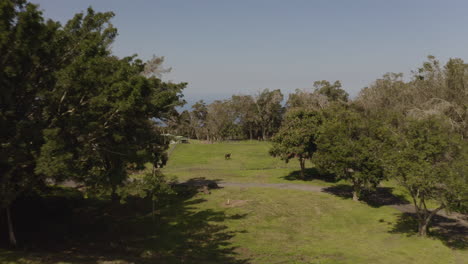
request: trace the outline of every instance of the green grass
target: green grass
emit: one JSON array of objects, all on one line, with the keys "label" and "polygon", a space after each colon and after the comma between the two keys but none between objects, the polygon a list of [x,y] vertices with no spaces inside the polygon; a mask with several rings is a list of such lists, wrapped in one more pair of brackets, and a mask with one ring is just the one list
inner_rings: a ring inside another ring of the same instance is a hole
[{"label": "green grass", "polygon": [[[423,238],[416,236],[413,220],[395,209],[386,206],[374,207],[327,193],[322,193],[283,189],[227,187],[213,190],[208,194],[189,192],[160,198],[155,221],[151,215],[150,204],[147,200],[131,199],[127,204],[117,205],[102,200],[80,199],[74,191],[72,196],[58,190],[51,195],[43,198],[50,202],[25,203],[30,209],[24,208],[20,211],[27,214],[17,218],[25,220],[17,225],[18,230],[28,228],[23,233],[23,237],[35,234],[24,251],[14,251],[0,250],[0,263],[20,264],[95,263],[119,264],[140,263],[210,263],[244,264],[277,263],[375,263],[458,264],[467,263],[468,255],[466,238],[445,236],[435,228],[431,237]],[[170,176],[176,176],[181,181],[199,177],[234,182],[278,183],[282,182],[328,186],[338,184],[314,178],[310,181],[299,181],[289,176],[299,169],[297,162],[287,164],[268,155],[269,144],[265,142],[236,142],[232,143],[203,144],[199,143],[177,145],[164,172]],[[387,182],[384,186],[393,187],[396,194],[404,195],[403,190],[397,187],[394,182]],[[232,160],[224,160],[224,153],[232,153]],[[58,218],[53,212],[65,212]],[[65,203],[59,197],[67,197]]]},{"label": "green grass", "polygon": [[[238,219],[230,219],[225,222],[229,229],[238,233],[232,240],[242,258],[249,258],[252,263],[422,263],[462,263],[456,261],[468,258],[468,252],[451,250],[439,240],[422,238],[394,230],[400,213],[394,209],[388,207],[372,208],[362,203],[358,203],[322,193],[314,193],[292,190],[280,190],[261,188],[248,189],[236,188],[224,188],[213,193],[207,202],[200,205],[199,209],[208,208],[215,210],[225,210],[228,215],[240,215],[245,217]],[[239,207],[226,208],[227,199],[231,201],[241,200],[247,202]]]},{"label": "green grass", "polygon": [[[304,263],[316,261],[318,263],[392,263],[396,262],[427,263],[459,263],[455,261],[462,255],[467,258],[466,251],[453,251],[439,240],[419,238],[407,227],[406,231],[399,234],[390,231],[403,223],[400,212],[388,207],[372,208],[364,204],[358,204],[351,201],[324,194],[315,194],[293,191],[257,189],[238,191],[224,189],[218,193],[225,199],[229,199],[252,200],[245,208],[255,213],[258,225],[249,221],[232,221],[233,226],[239,225],[248,227],[247,233],[241,233],[235,237],[236,244],[259,259],[260,263],[270,263],[267,259],[273,256],[288,263]],[[311,181],[302,181],[295,178],[299,169],[298,161],[292,160],[289,164],[268,155],[270,142],[244,142],[205,144],[188,144],[178,145],[172,153],[167,168],[163,171],[168,175],[177,177],[181,181],[201,177],[231,182],[282,183],[309,184],[324,186],[332,186],[346,183],[325,181],[311,170]],[[409,194],[393,181],[383,182],[382,186],[393,188],[393,193],[410,201]],[[274,220],[269,220],[269,214],[275,204],[280,214],[286,215]],[[224,153],[232,153],[232,160],[224,160]],[[319,217],[315,214],[317,210],[328,215]],[[278,240],[278,243],[257,243],[270,240]],[[321,254],[335,257],[320,259]],[[215,199],[214,205],[219,206],[220,201]],[[281,252],[281,256],[275,256],[275,252]],[[274,236],[269,238],[266,234]],[[309,168],[314,166],[309,163]],[[260,235],[266,235],[262,239]]]},{"label": "green grass", "polygon": [[[196,141],[191,141],[191,144],[178,144],[172,152],[169,159],[168,166],[162,170],[168,177],[176,177],[180,181],[185,181],[192,178],[201,177],[214,180],[221,180],[229,182],[283,183],[290,182],[301,184],[311,184],[323,186],[330,186],[334,184],[318,178],[312,167],[314,166],[308,161],[306,165],[309,169],[309,181],[301,181],[296,179],[300,168],[298,161],[294,159],[287,163],[277,158],[271,157],[268,153],[271,146],[270,142],[247,141],[232,142],[226,143],[203,144]],[[227,153],[231,153],[231,160],[225,160],[223,156]]]},{"label": "green grass", "polygon": [[[398,184],[396,180],[392,180],[383,181],[380,185],[383,187],[387,187],[392,188],[392,193],[397,196],[398,196],[409,202],[413,205],[413,202],[410,193],[402,186]],[[433,200],[427,200],[426,203],[428,209],[434,209],[440,206],[440,205],[437,201]]]},{"label": "green grass", "polygon": [[[432,238],[419,238],[401,226],[400,212],[388,207],[376,208],[324,193],[317,193],[294,190],[281,190],[265,188],[244,188],[230,187],[211,191],[209,195],[201,193],[187,196],[175,196],[159,204],[157,217],[154,223],[148,210],[150,205],[141,200],[131,201],[127,204],[116,207],[103,201],[75,208],[74,219],[87,219],[78,226],[74,226],[75,236],[59,245],[39,249],[13,252],[0,250],[0,263],[20,264],[93,263],[121,264],[138,263],[222,263],[241,264],[252,263],[373,263],[377,264],[394,263],[430,264],[435,263],[452,264],[466,263],[468,252],[464,250],[454,250],[448,247],[443,240]],[[56,239],[59,235],[54,228],[59,221],[37,216],[44,221],[53,221],[48,225],[41,222],[42,232],[53,236],[41,238],[46,242]],[[98,216],[94,213],[102,210],[103,214]]]},{"label": "green grass", "polygon": [[[299,180],[298,178],[300,167],[296,158],[287,163],[277,158],[272,157],[267,153],[272,145],[268,142],[250,141],[226,142],[222,143],[204,144],[193,139],[190,144],[184,144],[172,145],[173,149],[167,167],[162,170],[167,176],[176,178],[182,182],[194,178],[202,178],[232,182],[278,183],[310,184],[327,187],[347,183],[343,180],[334,182],[329,180],[325,177],[320,176],[314,168],[314,165],[308,161],[306,164],[309,179],[307,181]],[[407,191],[393,180],[382,182],[381,187],[391,187],[395,195],[402,197],[411,203],[411,198]],[[429,208],[437,208],[438,204],[432,201],[427,201]],[[233,157],[229,160],[224,160],[224,154],[231,153]]]}]

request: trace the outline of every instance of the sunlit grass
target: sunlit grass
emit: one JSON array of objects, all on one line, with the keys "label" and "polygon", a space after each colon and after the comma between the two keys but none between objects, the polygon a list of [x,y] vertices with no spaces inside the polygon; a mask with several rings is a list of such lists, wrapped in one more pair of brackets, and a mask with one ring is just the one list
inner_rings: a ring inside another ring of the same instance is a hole
[{"label": "sunlit grass", "polygon": [[[209,201],[199,204],[197,210],[207,209],[220,210],[225,210],[227,215],[239,215],[243,217],[226,220],[224,224],[228,225],[229,229],[237,232],[232,241],[241,257],[251,259],[252,263],[422,263],[462,263],[456,261],[468,258],[468,251],[454,251],[444,245],[441,241],[392,232],[397,221],[398,211],[388,207],[373,208],[363,203],[359,203],[322,193],[314,193],[292,190],[281,190],[262,188],[235,188],[231,187],[214,191],[211,195],[201,195]],[[228,207],[228,199],[231,204],[237,201],[247,201],[240,206]]]},{"label": "sunlit grass", "polygon": [[[333,185],[331,183],[318,179],[314,179],[314,175],[310,175],[310,181],[300,181],[290,174],[297,173],[300,169],[299,163],[295,160],[286,163],[278,158],[271,157],[268,153],[271,146],[270,142],[248,141],[239,141],[209,144],[205,144],[195,141],[194,143],[186,144],[178,144],[171,153],[167,167],[163,169],[163,172],[170,177],[177,177],[179,181],[184,181],[192,178],[203,177],[209,179],[213,179],[234,182],[286,183],[311,184],[325,186]],[[231,159],[225,160],[224,155],[231,152]],[[306,166],[311,169],[314,165],[308,162]]]},{"label": "sunlit grass", "polygon": [[[211,190],[211,194],[199,193],[190,198],[179,197],[158,208],[158,220],[154,223],[149,212],[135,218],[129,217],[114,228],[133,231],[125,236],[132,238],[123,242],[128,248],[137,250],[138,254],[149,252],[165,263],[214,263],[354,263],[373,263],[378,264],[403,263],[430,264],[434,263],[453,264],[467,263],[468,250],[449,248],[447,242],[436,237],[422,238],[416,236],[411,222],[402,222],[402,212],[387,206],[374,207],[327,193],[268,188],[227,187]],[[315,173],[308,182],[289,177],[299,170],[299,164],[293,161],[289,164],[268,155],[269,142],[242,141],[210,144],[196,143],[175,145],[164,173],[181,181],[201,177],[229,182],[280,183],[309,184],[323,186],[329,186],[345,183],[321,181]],[[0,263],[18,264],[23,263],[96,263],[92,262],[50,262],[40,253],[0,251]],[[393,181],[387,181],[381,185],[393,188],[393,194],[410,199],[405,190]],[[48,252],[55,259],[67,259],[60,253]],[[134,215],[132,207],[127,205],[127,215]],[[226,153],[233,154],[230,160],[223,159]],[[119,231],[111,234],[119,236]],[[106,226],[111,223],[99,223]],[[116,262],[126,264],[134,262]]]}]

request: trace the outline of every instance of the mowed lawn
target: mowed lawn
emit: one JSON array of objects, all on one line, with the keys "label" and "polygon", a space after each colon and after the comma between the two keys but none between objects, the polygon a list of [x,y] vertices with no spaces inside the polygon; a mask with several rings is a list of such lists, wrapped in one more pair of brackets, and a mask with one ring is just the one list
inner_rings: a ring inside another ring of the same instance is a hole
[{"label": "mowed lawn", "polygon": [[[316,264],[361,263],[384,264],[388,263],[443,264],[468,264],[468,246],[465,242],[436,235],[426,238],[416,237],[413,219],[388,206],[372,206],[328,193],[258,187],[226,187],[212,190],[210,194],[195,192],[172,194],[158,202],[156,217],[152,218],[150,201],[138,199],[119,206],[103,201],[80,200],[77,204],[71,202],[65,221],[53,218],[48,222],[47,216],[56,210],[52,207],[34,219],[42,221],[39,226],[44,235],[37,235],[39,242],[61,241],[63,230],[75,231],[65,234],[71,237],[62,244],[53,244],[49,247],[43,247],[39,244],[26,251],[12,251],[0,250],[0,263],[19,264],[72,264],[189,263],[263,264],[272,263],[312,263]],[[287,164],[268,155],[269,143],[252,141],[209,144],[194,143],[177,145],[170,155],[170,159],[164,171],[168,176],[176,176],[181,182],[194,178],[218,179],[226,182],[285,183],[310,184],[327,186],[340,184],[317,179],[313,170],[309,181],[294,180],[300,166],[293,161]],[[232,153],[232,160],[224,160],[224,153]],[[56,225],[60,227],[71,218],[70,224],[57,231]],[[51,238],[49,232],[55,235]]]},{"label": "mowed lawn", "polygon": [[317,193],[294,190],[280,190],[268,188],[248,188],[228,187],[214,191],[209,195],[200,195],[208,201],[197,205],[196,210],[205,210],[224,211],[227,216],[222,224],[235,234],[230,241],[229,247],[233,247],[239,260],[246,260],[246,263],[380,263],[418,263],[422,264],[437,263],[468,263],[468,251],[451,249],[440,240],[431,238],[419,238],[401,222],[401,213],[389,207],[372,208],[366,204],[355,202],[324,193]]},{"label": "mowed lawn", "polygon": [[[468,253],[466,246],[458,249],[450,248],[444,241],[433,238],[419,238],[414,233],[412,223],[397,210],[386,206],[374,208],[364,203],[358,203],[329,194],[291,190],[260,188],[239,188],[230,187],[212,191],[212,195],[202,195],[207,201],[198,205],[198,209],[224,210],[228,214],[243,216],[238,219],[229,218],[223,223],[237,233],[231,240],[240,259],[248,259],[248,263],[468,263]],[[164,171],[167,175],[176,177],[181,181],[200,177],[229,182],[281,183],[310,184],[324,186],[339,184],[316,179],[313,174],[310,181],[300,181],[295,179],[299,166],[294,159],[288,164],[267,154],[271,143],[251,141],[208,144],[195,143],[177,145],[171,154],[169,163]],[[224,153],[231,153],[232,157],[229,161],[224,159]]]},{"label": "mowed lawn", "polygon": [[[219,180],[229,182],[281,183],[310,184],[325,186],[329,186],[334,184],[319,178],[310,162],[306,162],[306,166],[310,177],[308,181],[301,181],[297,180],[300,168],[298,160],[293,159],[288,164],[278,158],[271,157],[268,153],[272,143],[259,141],[246,141],[206,144],[194,140],[189,144],[183,144],[173,145],[167,166],[163,171],[168,177],[176,177],[181,182],[190,179],[200,177],[213,180]],[[225,160],[225,153],[231,153],[231,159]]]}]

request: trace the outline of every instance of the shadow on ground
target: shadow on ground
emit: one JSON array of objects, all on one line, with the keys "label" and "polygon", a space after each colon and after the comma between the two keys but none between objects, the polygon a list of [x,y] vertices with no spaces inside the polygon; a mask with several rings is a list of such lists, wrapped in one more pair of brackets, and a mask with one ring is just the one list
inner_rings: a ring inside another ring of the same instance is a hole
[{"label": "shadow on ground", "polygon": [[318,169],[314,168],[308,168],[306,169],[305,170],[305,179],[301,178],[301,175],[300,170],[294,171],[285,176],[282,176],[283,179],[291,181],[306,181],[321,180],[326,182],[330,182],[334,183],[338,181],[334,175],[321,173]]},{"label": "shadow on ground", "polygon": [[[377,187],[375,191],[369,192],[365,192],[362,194],[361,201],[364,202],[373,207],[378,207],[392,205],[410,204],[403,196],[396,195],[392,193],[393,188],[389,187]],[[332,194],[340,197],[346,199],[352,199],[352,186],[344,184],[340,184],[334,186],[325,188],[324,192]]]},{"label": "shadow on ground", "polygon": [[[112,263],[117,264],[140,263],[224,263],[239,264],[248,263],[247,259],[239,259],[235,247],[231,245],[230,239],[241,231],[228,230],[223,221],[230,219],[242,219],[247,215],[226,215],[225,212],[208,209],[195,211],[195,206],[204,202],[208,195],[200,194],[196,188],[190,189],[185,188],[183,194],[165,196],[160,199],[154,219],[151,213],[151,201],[143,199],[130,199],[124,204],[118,204],[103,200],[83,199],[80,193],[68,188],[74,194],[29,197],[19,200],[14,206],[13,216],[18,239],[21,243],[21,248],[10,253],[0,254],[0,262],[5,261],[18,262],[22,259],[44,263]],[[1,238],[6,238],[5,225],[1,220]],[[6,247],[6,242],[2,241],[2,247]]]},{"label": "shadow on ground", "polygon": [[[458,221],[439,215],[435,215],[432,220],[432,228],[430,229],[429,236],[440,240],[449,247],[455,249],[468,249],[468,228]],[[364,202],[373,207],[377,207],[395,205],[404,205],[411,204],[402,196],[392,194],[393,188],[389,187],[379,187],[373,192],[368,192],[363,194],[361,201]],[[418,226],[415,213],[405,212],[399,214],[395,223],[387,223],[393,226],[391,233],[403,233],[409,236],[417,235]],[[323,191],[345,199],[352,199],[352,188],[350,185],[340,184],[335,186],[329,187],[324,189]]]},{"label": "shadow on ground", "polygon": [[[458,249],[463,250],[468,249],[468,228],[457,221],[456,220],[447,218],[439,215],[435,215],[432,220],[431,225],[428,236],[437,239],[441,240],[445,245],[453,249]],[[402,213],[398,215],[397,220],[392,229],[389,233],[402,233],[408,236],[413,236],[417,235],[418,226],[415,213]]]},{"label": "shadow on ground", "polygon": [[211,189],[214,189],[223,188],[218,186],[218,183],[222,181],[221,179],[217,179],[211,180],[212,179],[207,179],[204,177],[198,177],[196,178],[192,178],[182,183],[174,184],[177,186],[200,187],[206,186]]}]

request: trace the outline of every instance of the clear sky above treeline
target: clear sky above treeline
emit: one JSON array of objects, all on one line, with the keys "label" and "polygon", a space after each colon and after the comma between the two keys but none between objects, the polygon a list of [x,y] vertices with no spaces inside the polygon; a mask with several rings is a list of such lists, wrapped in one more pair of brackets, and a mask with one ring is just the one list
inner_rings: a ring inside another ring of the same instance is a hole
[{"label": "clear sky above treeline", "polygon": [[270,0],[196,0],[135,1],[117,0],[110,1],[86,0],[75,1],[53,0],[33,0],[44,12],[45,17],[64,22],[91,5],[96,11],[113,11],[117,16],[111,21],[119,29],[119,35],[113,46],[114,54],[121,57],[137,53],[142,60],[150,59],[153,54],[166,57],[165,65],[174,69],[163,78],[177,82],[188,82],[190,86],[184,91],[187,101],[222,99],[238,93],[253,94],[265,88],[280,89],[286,94],[298,88],[311,88],[315,80],[341,81],[344,89],[354,96],[363,88],[387,72],[404,72],[406,76],[423,62],[427,55],[434,55],[443,62],[452,56],[468,60],[468,1],[402,0],[383,1],[377,0],[344,0],[340,1],[326,0],[319,1],[305,0],[276,1]]}]

